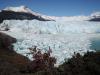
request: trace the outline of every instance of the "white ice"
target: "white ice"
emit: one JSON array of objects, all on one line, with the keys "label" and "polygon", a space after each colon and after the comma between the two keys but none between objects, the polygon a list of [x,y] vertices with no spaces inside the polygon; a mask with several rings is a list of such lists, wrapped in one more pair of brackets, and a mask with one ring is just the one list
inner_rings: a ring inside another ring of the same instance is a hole
[{"label": "white ice", "polygon": [[[28,52],[29,53],[31,52],[28,49],[28,48],[36,46],[44,52],[48,50],[50,46],[50,48],[51,48],[53,52],[52,51],[52,56],[53,56],[57,58],[57,63],[58,65],[62,63],[62,61],[63,63],[65,58],[71,58],[74,53],[74,52],[79,53],[83,55],[84,53],[88,51],[93,51],[90,48],[91,45],[90,36],[88,35],[98,33],[100,32],[100,23],[98,22],[79,21],[51,21],[45,22],[47,21],[28,20],[6,20],[1,23],[0,26],[0,30],[5,30],[6,26],[7,27],[11,30],[4,32],[16,38],[17,40],[18,41],[14,44],[14,48],[16,52],[26,56]],[[28,56],[32,61],[32,55],[28,55]]]}]

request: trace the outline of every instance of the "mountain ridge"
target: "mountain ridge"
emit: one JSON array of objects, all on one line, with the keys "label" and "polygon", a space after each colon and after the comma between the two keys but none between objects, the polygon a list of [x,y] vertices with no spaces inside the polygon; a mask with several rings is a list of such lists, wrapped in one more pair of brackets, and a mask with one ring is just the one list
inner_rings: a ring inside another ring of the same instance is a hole
[{"label": "mountain ridge", "polygon": [[60,17],[54,16],[49,16],[35,12],[28,8],[29,7],[24,6],[21,6],[17,7],[7,7],[2,10],[0,10],[0,23],[4,20],[10,20],[14,19],[17,20],[15,19],[24,20],[31,20],[35,19],[41,21],[100,21],[100,12],[96,12],[91,14],[92,15],[86,16],[83,15],[79,16],[69,16],[71,17],[65,16]]},{"label": "mountain ridge", "polygon": [[32,11],[28,8],[24,6],[19,6],[21,7],[8,7],[2,10],[1,9],[0,16],[0,23],[4,21],[2,20],[14,20],[12,19],[19,20],[17,19],[22,20],[31,20],[35,19],[41,21],[55,21],[47,16],[36,13]]}]

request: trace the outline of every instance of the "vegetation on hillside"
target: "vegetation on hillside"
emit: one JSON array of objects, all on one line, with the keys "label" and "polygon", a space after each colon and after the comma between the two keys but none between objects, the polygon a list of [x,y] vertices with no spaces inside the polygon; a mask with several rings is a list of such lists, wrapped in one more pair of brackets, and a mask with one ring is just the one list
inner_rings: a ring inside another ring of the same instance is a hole
[{"label": "vegetation on hillside", "polygon": [[83,56],[82,56],[78,53],[74,55],[71,59],[69,59],[62,64],[58,66],[60,67],[55,67],[54,64],[56,64],[56,58],[51,56],[52,49],[51,51],[50,47],[49,50],[46,52],[44,53],[40,52],[42,51],[36,48],[38,47],[30,48],[28,49],[30,50],[34,60],[32,61],[31,61],[27,58],[21,55],[16,53],[17,52],[14,52],[12,44],[15,39],[10,37],[10,36],[3,34],[0,33],[0,41],[1,39],[0,44],[0,75],[100,75],[100,52],[88,52]]},{"label": "vegetation on hillside", "polygon": [[[13,56],[11,57],[8,56],[10,55],[6,55],[6,58],[4,54],[4,57],[0,55],[0,75],[16,75],[14,74],[23,75],[99,75],[100,73],[100,52],[88,52],[83,56],[82,56],[79,54],[74,55],[73,58],[69,59],[69,60],[64,62],[63,64],[58,67],[54,67],[55,62],[56,64],[56,59],[53,57],[51,57],[49,52],[47,53],[41,53],[41,51],[36,51],[36,53],[37,54],[33,55],[34,60],[29,62],[27,66],[27,64],[25,64],[25,62],[22,63],[18,62],[20,60],[20,56],[19,59],[17,55],[16,58],[12,59],[12,61],[16,61],[14,62],[8,62],[11,61],[11,59],[8,58],[13,58]],[[25,59],[23,59],[23,61],[27,60]],[[19,66],[22,68],[17,67]],[[4,60],[5,59],[7,60]]]}]

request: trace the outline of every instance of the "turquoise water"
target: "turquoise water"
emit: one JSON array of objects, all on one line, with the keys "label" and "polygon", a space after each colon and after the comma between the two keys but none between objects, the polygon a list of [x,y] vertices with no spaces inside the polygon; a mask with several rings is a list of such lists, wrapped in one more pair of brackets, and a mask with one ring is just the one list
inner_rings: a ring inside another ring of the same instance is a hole
[{"label": "turquoise water", "polygon": [[100,51],[100,36],[98,36],[96,37],[91,39],[91,44],[90,48],[97,51]]}]

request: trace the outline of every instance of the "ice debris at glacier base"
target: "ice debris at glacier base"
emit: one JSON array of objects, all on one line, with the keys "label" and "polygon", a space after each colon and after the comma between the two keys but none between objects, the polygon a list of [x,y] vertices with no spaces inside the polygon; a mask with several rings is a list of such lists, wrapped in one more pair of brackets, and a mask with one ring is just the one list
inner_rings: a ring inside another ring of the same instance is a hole
[{"label": "ice debris at glacier base", "polygon": [[[28,49],[28,48],[36,46],[44,52],[49,49],[49,47],[53,50],[52,55],[53,57],[54,55],[57,59],[57,64],[60,64],[65,61],[63,60],[66,58],[71,58],[75,51],[77,53],[83,54],[88,51],[93,51],[90,48],[91,43],[89,39],[90,39],[88,34],[96,33],[100,32],[100,24],[98,21],[97,23],[84,21],[67,21],[61,22],[63,21],[59,21],[53,22],[55,21],[47,22],[40,21],[34,20],[6,20],[1,23],[0,25],[1,26],[0,28],[1,30],[6,28],[6,25],[9,29],[9,31],[6,31],[4,32],[14,37],[18,40],[17,43],[14,44],[15,51],[21,54],[26,56],[28,52],[29,53],[31,52]],[[32,55],[28,55],[29,58],[32,59]],[[3,27],[5,28],[2,28]]]}]

